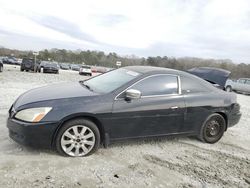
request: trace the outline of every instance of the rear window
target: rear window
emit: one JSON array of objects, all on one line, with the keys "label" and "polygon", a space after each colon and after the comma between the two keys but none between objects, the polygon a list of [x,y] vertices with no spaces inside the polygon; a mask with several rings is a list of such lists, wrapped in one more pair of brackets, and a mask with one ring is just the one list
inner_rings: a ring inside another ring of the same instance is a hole
[{"label": "rear window", "polygon": [[32,59],[28,59],[24,58],[22,61],[22,63],[27,63],[28,62],[33,63],[35,61]]},{"label": "rear window", "polygon": [[183,76],[181,78],[181,85],[182,93],[184,94],[191,93],[195,93],[206,92],[210,91],[207,87],[195,80],[195,79]]},{"label": "rear window", "polygon": [[90,67],[88,66],[81,66],[81,68],[90,69]]}]

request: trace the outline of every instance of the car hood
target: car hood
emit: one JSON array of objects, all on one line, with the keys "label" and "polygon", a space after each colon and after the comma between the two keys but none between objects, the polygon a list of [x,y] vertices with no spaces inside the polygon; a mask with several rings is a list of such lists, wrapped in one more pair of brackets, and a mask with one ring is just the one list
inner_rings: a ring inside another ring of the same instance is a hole
[{"label": "car hood", "polygon": [[51,68],[58,69],[58,67],[56,66],[48,65],[44,65],[44,68]]},{"label": "car hood", "polygon": [[31,103],[44,101],[56,99],[72,98],[76,97],[93,96],[98,95],[98,94],[91,91],[77,82],[72,82],[74,83],[68,83],[54,84],[34,89],[28,91],[24,93],[18,98],[14,104],[14,108],[17,108],[23,105],[25,105]]},{"label": "car hood", "polygon": [[193,68],[186,71],[197,76],[213,84],[218,84],[221,89],[224,89],[225,84],[231,72],[223,69],[211,67],[197,67]]}]

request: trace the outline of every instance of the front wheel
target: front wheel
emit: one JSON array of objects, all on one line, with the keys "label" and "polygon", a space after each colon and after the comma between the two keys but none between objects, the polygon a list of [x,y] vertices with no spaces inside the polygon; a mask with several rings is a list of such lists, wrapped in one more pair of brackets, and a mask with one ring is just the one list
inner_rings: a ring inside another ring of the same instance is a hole
[{"label": "front wheel", "polygon": [[226,86],[225,90],[228,92],[232,92],[232,87],[230,86]]},{"label": "front wheel", "polygon": [[98,148],[100,144],[100,134],[98,129],[96,125],[92,122],[86,119],[77,119],[66,122],[60,130],[56,138],[56,148],[59,153],[66,156],[76,157],[80,157],[90,155],[95,152]]},{"label": "front wheel", "polygon": [[224,118],[224,117],[219,114],[213,114],[211,115],[210,115],[202,126],[200,131],[199,138],[202,141],[208,143],[215,143],[220,140],[223,135],[226,128],[226,122]]}]

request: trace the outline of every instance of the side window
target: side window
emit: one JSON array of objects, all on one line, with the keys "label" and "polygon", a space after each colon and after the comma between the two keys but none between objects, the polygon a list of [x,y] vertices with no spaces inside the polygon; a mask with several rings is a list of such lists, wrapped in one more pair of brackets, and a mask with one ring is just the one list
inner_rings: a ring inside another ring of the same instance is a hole
[{"label": "side window", "polygon": [[244,83],[247,81],[244,79],[239,79],[239,83],[245,84]]},{"label": "side window", "polygon": [[250,85],[250,80],[246,80],[246,84]]},{"label": "side window", "polygon": [[169,75],[154,75],[156,76],[149,77],[139,82],[133,86],[132,85],[131,89],[135,89],[141,91],[142,95],[143,96],[160,95],[173,94],[177,94],[178,92],[178,81],[177,76]]},{"label": "side window", "polygon": [[203,85],[194,79],[188,77],[182,76],[181,79],[181,85],[182,93],[184,94],[191,93],[195,93],[206,92],[210,91],[207,87]]}]

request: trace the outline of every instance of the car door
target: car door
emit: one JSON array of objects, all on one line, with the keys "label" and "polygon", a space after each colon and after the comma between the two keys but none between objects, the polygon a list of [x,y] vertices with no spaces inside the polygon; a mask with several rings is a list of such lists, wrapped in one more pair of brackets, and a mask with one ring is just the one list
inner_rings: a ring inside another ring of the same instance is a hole
[{"label": "car door", "polygon": [[244,92],[245,90],[245,85],[246,79],[239,79],[237,83],[235,85],[235,90],[237,91]]},{"label": "car door", "polygon": [[179,81],[178,76],[174,75],[159,74],[147,77],[139,81],[126,89],[133,89],[137,90],[141,92],[141,98],[128,101],[129,100],[125,100],[125,91],[118,95],[116,99],[114,100],[112,114],[113,119],[110,131],[111,133],[110,135],[111,139],[127,138],[134,137],[140,137],[157,135],[161,135],[172,134],[179,132],[179,131],[184,119],[185,105],[183,97],[180,93],[179,86]]}]

